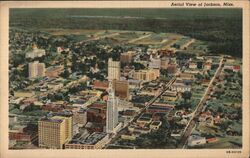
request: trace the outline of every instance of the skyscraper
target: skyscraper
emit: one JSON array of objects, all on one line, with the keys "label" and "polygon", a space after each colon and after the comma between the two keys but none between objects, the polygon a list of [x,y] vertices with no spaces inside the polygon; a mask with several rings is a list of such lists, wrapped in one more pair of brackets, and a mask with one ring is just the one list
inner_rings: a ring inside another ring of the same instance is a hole
[{"label": "skyscraper", "polygon": [[120,80],[120,62],[118,61],[113,61],[112,58],[109,58],[108,63],[108,80],[114,80],[112,79]]},{"label": "skyscraper", "polygon": [[35,62],[29,63],[29,78],[41,77],[45,76],[45,65],[44,63],[40,63],[37,61],[33,61]]},{"label": "skyscraper", "polygon": [[106,132],[108,133],[112,133],[116,132],[114,130],[118,123],[118,110],[117,105],[118,107],[118,101],[119,101],[117,97],[115,97],[114,90],[113,91],[112,81],[109,82],[109,87],[108,92],[109,94],[107,104],[107,110],[106,127]]},{"label": "skyscraper", "polygon": [[120,98],[121,99],[128,100],[129,98],[129,84],[127,80],[120,81],[118,80],[114,80],[113,87],[114,87],[115,95],[115,96]]},{"label": "skyscraper", "polygon": [[47,118],[41,119],[38,123],[38,132],[39,140],[38,138],[39,147],[46,148],[58,149],[62,149],[64,144],[72,139],[72,117],[60,116],[55,116],[51,118]]}]

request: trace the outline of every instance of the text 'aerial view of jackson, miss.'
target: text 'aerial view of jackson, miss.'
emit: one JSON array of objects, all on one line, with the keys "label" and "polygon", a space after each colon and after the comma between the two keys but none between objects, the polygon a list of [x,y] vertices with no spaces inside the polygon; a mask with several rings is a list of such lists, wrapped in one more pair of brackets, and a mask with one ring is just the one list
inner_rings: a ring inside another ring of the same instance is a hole
[{"label": "text 'aerial view of jackson, miss.'", "polygon": [[9,17],[9,149],[108,149],[225,149],[242,148],[242,9],[163,9],[141,9],[137,8],[117,9],[92,9],[81,8],[61,9],[49,8],[23,9],[11,8]]}]

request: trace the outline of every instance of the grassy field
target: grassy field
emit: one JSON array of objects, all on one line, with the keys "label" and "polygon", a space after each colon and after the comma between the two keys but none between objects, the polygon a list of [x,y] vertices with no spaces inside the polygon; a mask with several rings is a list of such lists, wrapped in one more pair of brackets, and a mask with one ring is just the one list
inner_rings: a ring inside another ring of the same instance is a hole
[{"label": "grassy field", "polygon": [[158,33],[163,32],[168,32],[182,34],[189,37],[209,42],[209,50],[213,53],[218,53],[218,52],[232,55],[240,57],[242,56],[242,9],[151,9],[120,9],[57,9],[53,8],[49,9],[39,9],[10,9],[10,27],[15,27],[28,29],[32,31],[39,31],[42,29],[80,29],[103,30],[126,30],[149,31]]}]

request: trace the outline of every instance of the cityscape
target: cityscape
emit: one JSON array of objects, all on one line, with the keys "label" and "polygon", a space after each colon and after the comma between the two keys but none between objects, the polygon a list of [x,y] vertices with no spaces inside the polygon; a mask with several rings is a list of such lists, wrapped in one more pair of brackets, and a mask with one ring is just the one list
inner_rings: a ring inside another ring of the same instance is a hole
[{"label": "cityscape", "polygon": [[[241,9],[230,9],[224,10],[225,14],[221,14],[221,9],[202,10],[154,9],[121,9],[111,10],[99,9],[10,9],[9,48],[9,149],[17,150],[22,149],[165,149],[223,149],[242,148],[242,58],[241,19]],[[221,26],[220,21],[229,23]],[[226,29],[233,30],[225,35]]]}]

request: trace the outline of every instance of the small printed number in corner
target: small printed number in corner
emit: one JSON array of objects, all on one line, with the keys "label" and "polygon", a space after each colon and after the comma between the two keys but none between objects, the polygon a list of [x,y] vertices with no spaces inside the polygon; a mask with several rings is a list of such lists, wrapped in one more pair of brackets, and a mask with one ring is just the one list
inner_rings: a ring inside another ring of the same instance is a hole
[{"label": "small printed number in corner", "polygon": [[225,152],[228,154],[240,154],[242,152],[240,151],[234,151],[236,150],[233,151],[229,150]]}]

